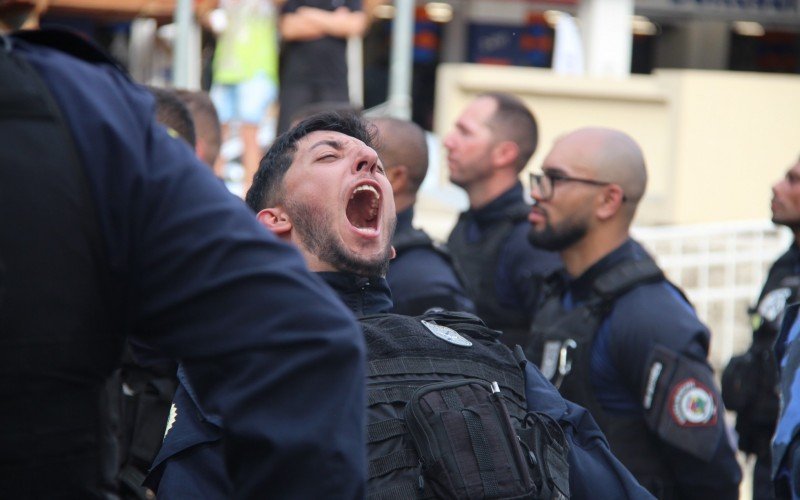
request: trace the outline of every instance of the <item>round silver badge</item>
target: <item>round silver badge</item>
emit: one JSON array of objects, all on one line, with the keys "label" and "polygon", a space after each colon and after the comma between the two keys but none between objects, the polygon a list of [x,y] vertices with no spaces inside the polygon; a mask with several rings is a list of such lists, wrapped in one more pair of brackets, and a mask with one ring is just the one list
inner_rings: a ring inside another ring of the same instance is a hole
[{"label": "round silver badge", "polygon": [[425,320],[421,320],[421,323],[435,336],[451,344],[463,347],[471,347],[473,343],[465,338],[453,329]]}]

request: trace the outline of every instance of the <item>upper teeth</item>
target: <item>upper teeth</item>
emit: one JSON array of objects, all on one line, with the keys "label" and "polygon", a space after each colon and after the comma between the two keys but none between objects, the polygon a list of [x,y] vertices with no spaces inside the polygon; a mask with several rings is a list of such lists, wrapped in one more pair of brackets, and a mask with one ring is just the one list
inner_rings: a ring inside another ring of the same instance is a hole
[{"label": "upper teeth", "polygon": [[380,199],[380,195],[378,191],[372,186],[367,184],[363,184],[365,185],[361,185],[356,188],[351,196],[351,200],[355,195],[355,194],[361,191],[369,191],[373,193],[377,199]]}]

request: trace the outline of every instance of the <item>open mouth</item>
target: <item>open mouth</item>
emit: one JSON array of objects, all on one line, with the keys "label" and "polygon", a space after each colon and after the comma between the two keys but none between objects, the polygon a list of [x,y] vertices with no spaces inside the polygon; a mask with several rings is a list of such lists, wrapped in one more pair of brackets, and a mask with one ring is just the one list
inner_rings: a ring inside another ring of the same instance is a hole
[{"label": "open mouth", "polygon": [[378,217],[380,210],[380,192],[373,186],[369,184],[361,184],[353,191],[347,205],[346,214],[348,220],[352,226],[359,230],[366,231],[377,232],[379,219]]}]

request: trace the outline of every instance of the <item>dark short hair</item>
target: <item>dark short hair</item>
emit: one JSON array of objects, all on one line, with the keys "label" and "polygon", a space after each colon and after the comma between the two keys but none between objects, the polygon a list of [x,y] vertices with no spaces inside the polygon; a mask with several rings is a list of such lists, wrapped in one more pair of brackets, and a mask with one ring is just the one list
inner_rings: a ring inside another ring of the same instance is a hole
[{"label": "dark short hair", "polygon": [[205,152],[205,157],[201,159],[206,162],[209,166],[213,166],[219,154],[221,146],[221,126],[216,109],[207,92],[203,91],[195,91],[183,89],[175,89],[176,94],[183,102],[187,107],[191,114],[194,125],[196,137],[202,139],[206,145]]},{"label": "dark short hair", "polygon": [[500,92],[489,92],[478,95],[478,97],[485,97],[493,99],[497,104],[497,109],[489,120],[489,125],[498,140],[508,140],[516,143],[519,149],[519,154],[515,164],[517,172],[521,172],[535,152],[538,142],[538,127],[535,117],[522,100],[511,94]]},{"label": "dark short hair", "polygon": [[274,206],[283,201],[282,182],[294,159],[294,155],[297,150],[297,142],[304,137],[316,131],[331,131],[341,133],[362,141],[368,146],[372,147],[375,136],[374,126],[369,125],[358,113],[350,111],[333,111],[314,115],[300,122],[294,127],[277,137],[261,161],[258,169],[253,178],[252,184],[246,195],[245,200],[247,204],[255,213],[265,208]]},{"label": "dark short hair", "polygon": [[177,92],[173,89],[148,86],[147,89],[152,93],[155,98],[155,108],[157,121],[166,127],[172,130],[193,147],[196,145],[196,140],[194,122],[191,113],[186,105],[178,96]]}]

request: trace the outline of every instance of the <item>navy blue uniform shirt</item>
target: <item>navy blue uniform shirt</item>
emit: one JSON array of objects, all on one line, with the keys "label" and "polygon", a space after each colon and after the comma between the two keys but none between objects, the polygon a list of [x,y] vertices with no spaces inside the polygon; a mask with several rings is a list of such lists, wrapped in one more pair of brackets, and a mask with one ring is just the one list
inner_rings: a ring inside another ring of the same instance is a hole
[{"label": "navy blue uniform shirt", "polygon": [[[641,393],[651,352],[658,345],[706,364],[710,335],[706,327],[700,322],[692,308],[675,288],[667,280],[655,283],[640,285],[617,299],[595,335],[591,353],[590,379],[598,402],[610,414],[643,415]],[[716,450],[711,461],[701,460],[664,442],[663,454],[675,476],[680,489],[679,498],[706,498],[724,490],[729,492],[738,491],[741,474],[733,449],[729,442],[723,418],[719,418],[716,425],[723,427],[719,441],[710,445]],[[591,290],[589,285],[596,276],[624,259],[643,259],[647,252],[635,241],[630,239],[601,259],[576,279],[570,281],[563,298],[564,307],[568,310],[586,301]],[[694,439],[691,429],[687,428],[685,439]],[[722,401],[714,388],[717,401]]]},{"label": "navy blue uniform shirt", "polygon": [[[562,425],[570,445],[569,456],[571,499],[596,499],[600,491],[605,498],[624,499],[648,499],[652,497],[611,453],[607,441],[591,416],[586,410],[563,399],[558,392],[531,362],[525,368],[526,396],[530,410],[547,413]],[[194,405],[190,387],[182,386],[176,396],[178,416],[173,427],[169,430],[161,451],[154,464],[154,468],[159,476],[163,473],[158,491],[159,499],[185,498],[202,493],[202,497],[208,499],[227,499],[228,491],[224,471],[219,467],[221,450],[218,438],[221,422]],[[389,289],[384,279],[360,277],[343,273],[319,273],[342,299],[358,315],[386,313],[391,307]]]},{"label": "navy blue uniform shirt", "polygon": [[[432,307],[475,313],[474,304],[467,296],[450,260],[444,255],[430,246],[415,246],[402,251],[398,250],[398,256],[392,260],[386,277],[391,289],[394,307],[391,312],[409,315],[419,315]],[[395,240],[404,234],[415,230],[412,225],[413,215],[413,207],[398,213]]]},{"label": "navy blue uniform shirt", "polygon": [[[71,131],[79,160],[84,168],[110,267],[107,275],[115,294],[109,298],[119,328],[140,342],[173,359],[179,359],[197,397],[207,412],[224,420],[225,460],[237,498],[288,498],[358,498],[364,494],[365,469],[364,436],[364,343],[353,316],[318,278],[308,272],[299,253],[264,230],[241,201],[229,193],[183,141],[174,139],[155,121],[153,97],[112,65],[78,60],[56,50],[12,39],[17,53],[34,67],[51,91]],[[315,393],[313,411],[309,411],[307,394]]]}]

